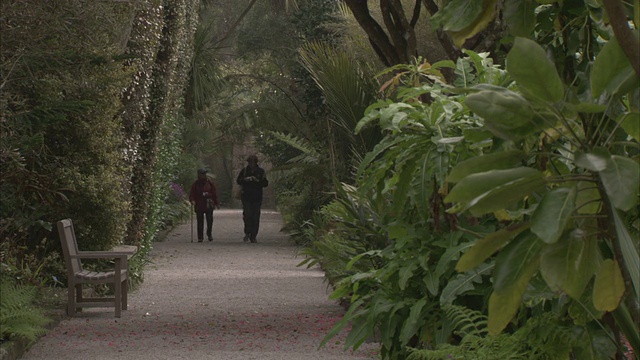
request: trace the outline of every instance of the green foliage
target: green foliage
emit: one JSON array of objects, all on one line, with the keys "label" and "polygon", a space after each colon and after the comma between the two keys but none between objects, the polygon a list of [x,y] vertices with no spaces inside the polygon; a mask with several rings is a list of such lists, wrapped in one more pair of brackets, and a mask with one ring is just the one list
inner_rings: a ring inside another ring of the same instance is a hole
[{"label": "green foliage", "polygon": [[[141,253],[133,260],[132,273],[141,275],[144,257],[162,217],[163,205],[155,206],[149,214],[145,205],[165,201],[168,173],[174,171],[182,119],[177,116],[190,62],[191,46],[197,19],[197,1],[168,2],[164,8],[161,0],[143,2],[98,2],[87,4],[70,1],[29,5],[23,2],[2,2],[3,50],[0,63],[3,75],[0,109],[2,117],[0,160],[4,171],[0,174],[2,259],[12,270],[12,274],[27,281],[43,283],[64,273],[50,263],[62,261],[51,256],[59,252],[59,244],[55,241],[41,242],[45,238],[57,237],[51,233],[55,221],[68,217],[74,220],[81,250],[106,249],[123,242],[140,245]],[[160,183],[152,184],[137,172],[144,166],[147,173],[155,173],[157,163]],[[145,230],[132,215],[151,218]],[[167,54],[176,54],[166,63]],[[127,229],[132,236],[124,240]]]},{"label": "green foliage", "polygon": [[24,285],[40,287],[51,286],[55,286],[65,279],[66,269],[59,253],[49,250],[53,247],[48,244],[50,241],[45,238],[42,242],[33,248],[25,246],[17,246],[8,241],[0,242],[0,264],[3,279],[9,278],[18,285]]},{"label": "green foliage", "polygon": [[455,332],[462,337],[469,336],[481,337],[487,335],[487,317],[479,311],[475,311],[461,306],[451,305],[444,305],[443,309],[447,317],[451,322],[451,326],[456,329]]},{"label": "green foliage", "polygon": [[[243,140],[246,133],[253,135],[257,149],[268,158],[275,167],[273,174],[278,206],[284,213],[287,228],[292,229],[305,223],[311,216],[312,212],[328,202],[333,190],[333,177],[349,177],[353,165],[351,149],[357,145],[348,141],[355,138],[348,128],[340,128],[337,124],[342,119],[328,118],[329,111],[325,99],[315,80],[300,60],[300,50],[304,44],[320,42],[334,45],[339,42],[341,34],[329,28],[336,20],[337,2],[330,0],[316,1],[301,1],[289,11],[274,3],[257,2],[239,26],[236,48],[240,57],[231,63],[235,68],[229,68],[229,85],[221,95],[226,97],[215,104],[215,115],[220,124],[217,128],[225,135],[225,139],[233,138]],[[329,59],[324,69],[331,69],[334,83],[345,80],[339,76],[347,74],[350,79],[360,79],[351,88],[360,88],[365,78],[353,68],[344,69],[334,66],[337,62]],[[292,140],[317,153],[315,157],[291,144]],[[348,99],[357,99],[358,94],[353,93]],[[367,106],[367,102],[360,102],[361,109]],[[236,7],[234,1],[234,12],[243,7]],[[348,58],[340,55],[341,62]],[[374,88],[364,88],[370,92]]]},{"label": "green foliage", "polygon": [[129,138],[127,144],[128,153],[134,155],[128,159],[132,167],[130,195],[132,200],[132,219],[127,225],[127,242],[138,245],[138,252],[130,263],[131,276],[134,283],[143,281],[143,270],[156,235],[170,215],[170,208],[166,204],[169,193],[169,182],[175,178],[178,172],[177,160],[180,153],[181,140],[184,119],[181,114],[183,94],[193,54],[193,35],[197,28],[198,1],[161,2],[153,1],[140,8],[130,41],[129,51],[140,59],[129,64],[141,73],[140,81],[132,82],[127,89],[128,98],[124,121]]},{"label": "green foliage", "polygon": [[[637,118],[638,74],[634,72],[616,36],[601,21],[603,16],[612,16],[609,21],[627,23],[627,19],[604,13],[598,5],[584,6],[578,3],[564,3],[557,6],[523,7],[505,14],[513,17],[508,23],[525,14],[529,22],[535,11],[537,19],[535,40],[516,36],[507,58],[507,72],[512,80],[496,87],[478,86],[456,90],[470,93],[464,103],[482,120],[483,128],[492,133],[494,144],[489,152],[494,158],[514,149],[527,154],[520,164],[498,169],[472,169],[485,155],[473,158],[453,169],[456,184],[445,200],[452,203],[451,212],[460,213],[468,210],[472,215],[490,214],[521,229],[519,235],[506,237],[491,233],[487,238],[506,240],[498,247],[490,241],[479,240],[461,260],[460,268],[468,269],[468,263],[480,264],[496,251],[493,292],[489,300],[489,330],[493,335],[510,328],[523,310],[523,305],[534,307],[525,300],[528,287],[541,276],[547,286],[557,294],[554,299],[566,296],[591,310],[590,320],[600,322],[605,311],[627,314],[617,318],[625,335],[636,350],[640,349],[639,331],[625,326],[629,318],[638,318],[637,305],[640,286],[640,261],[637,244],[631,240],[629,226],[638,219],[637,205],[640,182],[636,132],[625,120],[631,117]],[[568,321],[580,323],[585,320],[565,305],[560,312]],[[515,176],[526,171],[535,177],[535,186],[520,186],[527,176]],[[551,23],[563,22],[569,27],[558,33]],[[482,185],[486,191],[471,190],[471,182]],[[584,31],[586,38],[577,39],[572,31]],[[442,19],[443,24],[454,19]]]},{"label": "green foliage", "polygon": [[44,311],[34,305],[37,292],[37,288],[29,285],[17,285],[3,276],[0,282],[0,340],[3,341],[23,337],[33,342],[41,335],[46,332],[45,325],[51,321],[45,316]]},{"label": "green foliage", "polygon": [[[25,7],[24,2],[2,2],[2,14],[8,21],[2,23],[4,41],[0,65],[4,75],[0,110],[2,114],[2,172],[0,184],[2,196],[2,240],[8,248],[14,247],[17,251],[7,250],[11,254],[19,254],[22,248],[41,256],[60,249],[57,241],[47,241],[45,251],[35,251],[45,237],[51,237],[52,224],[63,217],[74,217],[83,230],[83,247],[106,248],[123,234],[127,219],[128,203],[121,188],[126,169],[122,164],[120,125],[114,120],[118,115],[121,91],[131,73],[123,67],[117,53],[131,14],[127,4],[95,3],[85,6],[75,2],[65,1],[57,4],[41,4]],[[95,17],[87,14],[99,14],[100,21],[94,21]],[[21,259],[6,260],[19,263]]]},{"label": "green foliage", "polygon": [[[379,132],[371,130],[358,134],[354,134],[353,130],[364,113],[366,108],[375,98],[374,88],[367,70],[366,64],[358,63],[347,53],[330,47],[323,43],[316,42],[305,44],[301,49],[300,56],[302,62],[322,92],[331,114],[328,126],[330,133],[331,148],[336,150],[330,152],[335,168],[338,163],[345,162],[348,168],[350,157],[360,158],[376,144],[380,138]],[[337,169],[339,174],[344,173],[345,169]]]},{"label": "green foliage", "polygon": [[[357,175],[357,187],[346,186],[338,192],[337,200],[323,211],[330,219],[327,233],[315,232],[321,237],[311,244],[308,254],[321,264],[347,263],[332,298],[347,299],[351,304],[348,313],[324,341],[349,324],[353,325],[344,347],[357,347],[375,333],[379,334],[384,359],[398,359],[406,357],[411,346],[431,347],[446,342],[453,329],[446,320],[440,304],[449,304],[454,301],[464,301],[479,308],[478,300],[487,289],[491,267],[481,271],[472,271],[453,280],[455,262],[475,237],[454,230],[460,221],[445,212],[440,192],[451,164],[475,152],[462,144],[462,135],[475,126],[464,106],[454,97],[447,97],[442,92],[442,83],[436,81],[431,85],[409,88],[398,87],[399,102],[381,101],[369,107],[357,130],[377,124],[386,136],[361,162]],[[405,77],[397,76],[398,84],[405,83],[414,85],[419,78],[437,79],[430,67],[417,65],[406,69]],[[348,244],[351,252],[339,253],[337,244]],[[431,106],[415,101],[426,95],[432,99]],[[475,231],[491,231],[492,227],[476,227]],[[483,63],[478,61],[478,74],[485,71]],[[471,57],[459,61],[472,63]]]},{"label": "green foliage", "polygon": [[285,222],[290,229],[294,229],[291,235],[299,242],[304,242],[304,234],[306,227],[306,222],[312,215],[313,210],[327,203],[330,196],[326,192],[332,183],[328,169],[330,169],[329,161],[320,144],[280,132],[268,132],[259,143],[270,144],[271,150],[275,148],[283,150],[281,163],[275,162],[272,172],[278,178],[277,185],[278,203],[282,210]]},{"label": "green foliage", "polygon": [[185,105],[187,114],[192,114],[197,111],[201,111],[206,110],[215,94],[220,91],[221,87],[224,83],[218,61],[218,46],[215,41],[215,34],[214,32],[215,20],[209,17],[208,7],[204,7],[199,12],[201,19],[198,23],[198,27],[195,33],[193,42],[194,46],[192,62],[189,74],[189,86],[185,100]]},{"label": "green foliage", "polygon": [[[589,73],[582,74],[566,84],[567,72],[559,74],[543,48],[534,41],[518,38],[508,55],[507,72],[501,71],[487,58],[467,51],[468,58],[452,67],[465,81],[456,80],[457,89],[441,83],[436,73],[426,65],[398,76],[386,85],[408,84],[397,89],[399,100],[381,101],[371,106],[356,130],[376,123],[388,136],[364,158],[359,168],[356,196],[338,195],[356,204],[367,204],[366,221],[377,226],[371,233],[385,236],[392,244],[358,254],[346,267],[371,259],[375,266],[355,272],[339,282],[333,297],[348,297],[352,303],[348,313],[326,340],[349,322],[353,325],[345,346],[356,348],[376,330],[380,334],[383,358],[405,358],[412,347],[438,349],[452,345],[452,320],[444,318],[441,307],[463,304],[474,311],[488,311],[485,330],[495,336],[478,335],[469,348],[459,347],[460,355],[468,350],[480,359],[531,353],[543,359],[580,354],[594,359],[612,355],[614,344],[600,344],[607,336],[600,332],[598,338],[581,335],[603,326],[600,319],[604,311],[616,309],[626,295],[619,312],[623,326],[636,315],[624,312],[637,304],[638,250],[620,213],[637,222],[638,185],[637,140],[617,124],[637,111],[637,87],[628,87],[628,67],[619,66],[622,75],[610,84],[598,86],[611,90],[595,100],[588,92]],[[548,323],[553,339],[536,337],[536,331],[526,333],[526,347],[516,348],[523,338],[490,344],[498,348],[482,354],[479,342],[517,337],[530,330],[525,323],[526,311],[534,314],[530,324],[547,319],[553,307],[555,320]],[[426,229],[442,230],[442,219],[453,225],[441,239]],[[638,338],[637,329],[621,328],[633,345]],[[470,237],[462,238],[451,230],[461,226]],[[485,222],[488,227],[474,229],[465,222]],[[473,217],[465,219],[448,216],[468,211]],[[421,81],[420,71],[432,71]],[[625,290],[623,278],[634,286]],[[599,62],[596,58],[594,73],[598,75]],[[444,238],[450,241],[440,250]],[[539,59],[533,66],[531,57]]]},{"label": "green foliage", "polygon": [[[545,60],[534,66],[529,63],[530,57],[537,53],[544,57],[543,48],[530,40],[518,39],[508,57],[508,72],[514,77],[519,100],[518,111],[530,121],[536,118],[537,126],[517,125],[515,121],[497,123],[495,110],[485,111],[493,103],[474,100],[482,92],[498,94],[509,90],[501,88],[482,90],[467,97],[469,107],[482,117],[486,128],[496,136],[511,140],[517,139],[504,134],[519,134],[518,138],[543,138],[544,153],[534,147],[534,142],[525,143],[523,148],[530,154],[526,162],[530,166],[500,170],[482,169],[470,170],[470,164],[477,162],[475,158],[455,168],[453,172],[467,172],[444,200],[457,203],[450,211],[459,212],[467,210],[476,215],[523,207],[531,208],[531,227],[505,247],[498,255],[511,260],[497,263],[494,274],[511,274],[503,283],[496,281],[489,308],[490,328],[493,333],[503,330],[520,308],[520,301],[512,301],[521,298],[529,278],[539,270],[550,287],[568,294],[575,299],[580,299],[588,284],[595,277],[592,299],[597,309],[611,311],[617,307],[624,293],[623,270],[633,285],[628,294],[636,303],[638,296],[638,251],[629,238],[623,222],[617,220],[619,211],[630,211],[637,202],[640,182],[638,162],[630,157],[637,153],[637,142],[615,126],[615,118],[634,110],[624,106],[626,93],[609,95],[610,110],[598,106],[602,100],[583,98],[582,102],[562,100],[579,98],[581,94],[572,94],[579,86],[565,90],[556,72]],[[601,225],[604,218],[610,224],[601,231],[613,231],[613,242],[597,235],[590,229],[597,228],[596,217]],[[535,174],[536,187],[527,182],[525,188],[520,188],[521,176],[506,176],[525,171]],[[577,197],[578,193],[587,191],[584,182],[590,183],[595,196]],[[621,271],[617,262],[605,259],[620,257],[627,267]],[[617,143],[615,139],[626,139],[631,143]],[[593,201],[600,206],[587,208]],[[597,75],[599,66],[595,65],[593,74]],[[486,184],[485,190],[478,188],[478,184]],[[465,186],[473,182],[473,191]],[[525,249],[507,254],[518,247]],[[517,268],[522,268],[522,278],[518,274]],[[623,245],[627,251],[619,251]],[[527,236],[530,230],[534,237]],[[501,114],[510,112],[503,109]]]},{"label": "green foliage", "polygon": [[[306,265],[307,269],[317,265],[323,270],[327,282],[332,286],[338,283],[346,277],[354,273],[353,269],[347,269],[351,259],[365,250],[358,243],[342,237],[327,229],[332,229],[329,223],[331,218],[321,210],[313,214],[312,219],[299,227],[292,234],[296,241],[303,246],[300,251],[300,255],[306,257],[298,266]],[[330,203],[326,208],[331,207]]]},{"label": "green foliage", "polygon": [[582,359],[605,359],[610,358],[615,350],[611,343],[606,344],[608,335],[599,329],[562,323],[554,313],[549,312],[530,318],[522,327],[512,334],[501,334],[494,336],[488,336],[487,318],[479,312],[456,306],[445,307],[447,314],[455,322],[456,334],[460,335],[457,344],[443,344],[432,350],[418,349],[410,349],[407,360],[451,359],[481,360],[502,359],[531,359],[536,360],[559,359],[567,359],[571,352]]}]

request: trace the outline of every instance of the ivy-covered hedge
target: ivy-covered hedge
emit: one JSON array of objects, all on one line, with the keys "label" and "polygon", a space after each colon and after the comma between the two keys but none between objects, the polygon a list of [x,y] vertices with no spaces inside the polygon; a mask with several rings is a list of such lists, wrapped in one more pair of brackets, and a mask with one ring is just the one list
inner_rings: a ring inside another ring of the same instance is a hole
[{"label": "ivy-covered hedge", "polygon": [[[51,252],[60,251],[54,222],[68,217],[74,220],[81,249],[105,249],[122,242],[141,246],[140,260],[144,258],[162,219],[163,206],[157,206],[167,198],[180,146],[182,99],[191,58],[199,1],[193,0],[174,1],[152,0],[133,2],[83,2],[75,0],[52,2],[11,1],[1,3],[3,44],[0,65],[3,76],[0,97],[0,189],[2,205],[0,209],[0,238],[3,250],[0,262],[15,264],[28,261],[27,267],[37,266],[38,259],[23,254],[45,245],[44,258]],[[64,275],[41,273],[42,283],[52,275]],[[134,266],[133,272],[141,274],[141,269]]]}]

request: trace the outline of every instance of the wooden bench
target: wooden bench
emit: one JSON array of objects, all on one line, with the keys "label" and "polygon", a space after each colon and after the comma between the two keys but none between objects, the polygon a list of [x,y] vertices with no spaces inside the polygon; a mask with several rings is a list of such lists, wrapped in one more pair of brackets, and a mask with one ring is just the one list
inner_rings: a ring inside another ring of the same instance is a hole
[{"label": "wooden bench", "polygon": [[[64,219],[57,223],[58,232],[60,237],[67,270],[68,301],[67,310],[69,316],[75,316],[77,311],[81,311],[83,307],[115,307],[115,317],[121,317],[121,311],[127,309],[128,282],[128,260],[136,251],[136,246],[123,246],[111,251],[79,251],[73,226],[71,219]],[[113,297],[83,297],[83,284],[112,284],[115,293]],[[83,269],[81,259],[114,259],[114,268],[110,271],[96,272]]]}]

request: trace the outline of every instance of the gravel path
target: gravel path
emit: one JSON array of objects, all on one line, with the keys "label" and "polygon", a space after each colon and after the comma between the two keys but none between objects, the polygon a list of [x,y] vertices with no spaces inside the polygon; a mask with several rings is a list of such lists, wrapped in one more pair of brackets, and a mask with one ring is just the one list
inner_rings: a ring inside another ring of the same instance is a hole
[{"label": "gravel path", "polygon": [[344,349],[344,333],[334,338],[324,347],[318,348],[322,339],[345,312],[337,303],[328,299],[329,291],[320,270],[296,266],[303,258],[296,256],[297,249],[280,230],[282,223],[279,213],[263,211],[258,244],[242,243],[242,216],[240,210],[217,210],[214,214],[214,242],[190,243],[191,224],[178,225],[163,241],[154,244],[152,263],[147,268],[143,285],[129,295],[129,309],[119,319],[113,318],[113,309],[86,309],[78,317],[65,319],[32,347],[22,358],[26,360],[55,359],[197,359],[324,360],[377,359],[375,344],[365,344],[355,353]]}]

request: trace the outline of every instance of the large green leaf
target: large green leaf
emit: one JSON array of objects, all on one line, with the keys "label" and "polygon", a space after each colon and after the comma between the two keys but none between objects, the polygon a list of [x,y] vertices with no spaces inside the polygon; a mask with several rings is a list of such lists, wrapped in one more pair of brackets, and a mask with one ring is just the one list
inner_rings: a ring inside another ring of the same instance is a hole
[{"label": "large green leaf", "polygon": [[400,334],[400,340],[404,345],[416,334],[418,330],[423,324],[421,315],[423,311],[423,307],[427,304],[427,300],[423,298],[419,300],[412,306],[410,311],[409,316],[406,320]]},{"label": "large green leaf", "polygon": [[555,291],[562,290],[575,299],[580,299],[581,296],[596,270],[595,264],[597,259],[597,245],[595,240],[591,237],[584,236],[583,230],[575,230],[572,235],[554,244],[545,246],[542,251],[541,256],[540,270],[545,280],[551,289]]},{"label": "large green leaf", "polygon": [[433,16],[432,20],[436,26],[442,26],[444,31],[460,31],[472,25],[482,12],[484,0],[453,0],[446,3],[446,5]]},{"label": "large green leaf", "polygon": [[[508,276],[509,281],[499,289],[494,288],[494,292],[490,295],[488,314],[488,327],[490,334],[495,335],[500,333],[507,325],[516,314],[520,307],[523,295],[527,288],[529,281],[538,269],[539,263],[539,251],[541,242],[532,235],[522,241],[523,244],[518,245],[519,249],[512,250],[508,257],[512,258],[507,263],[503,263],[501,272],[509,272],[508,266],[514,266],[512,270],[514,274]],[[533,241],[537,244],[530,243]]]},{"label": "large green leaf", "polygon": [[525,153],[520,150],[507,150],[476,157],[460,162],[455,166],[447,177],[447,181],[454,183],[471,174],[501,169],[508,169],[521,164],[525,157]]},{"label": "large green leaf", "polygon": [[618,121],[620,125],[627,133],[629,135],[635,140],[640,141],[640,112],[633,112],[627,113],[621,116]]},{"label": "large green leaf", "polygon": [[354,350],[358,349],[371,334],[372,332],[372,327],[367,320],[366,317],[362,316],[364,312],[358,313],[351,319],[351,328],[345,340],[345,349],[352,347]]},{"label": "large green leaf", "polygon": [[597,214],[600,210],[602,203],[600,193],[597,185],[591,182],[582,181],[577,183],[578,191],[576,201],[577,213],[582,214]]},{"label": "large green leaf", "polygon": [[613,155],[608,162],[607,167],[599,173],[607,195],[615,208],[625,211],[629,210],[636,204],[638,197],[638,192],[640,185],[640,168],[637,162],[631,159],[621,156]]},{"label": "large green leaf", "polygon": [[532,217],[532,222],[531,231],[537,235],[540,239],[549,244],[555,243],[561,236],[575,209],[576,190],[574,186],[570,188],[560,188],[554,189],[545,194],[535,211]]},{"label": "large green leaf", "polygon": [[536,1],[532,0],[506,0],[504,3],[504,10],[503,15],[509,28],[510,33],[515,36],[529,37],[531,34],[535,26],[535,10],[538,5]]},{"label": "large green leaf", "polygon": [[503,209],[524,198],[530,194],[544,187],[545,181],[542,173],[534,169],[525,167],[504,170],[496,170],[470,175],[460,181],[445,198],[445,202],[453,202],[457,204],[449,210],[453,212],[461,212],[468,209],[475,217],[498,210]]},{"label": "large green leaf", "polygon": [[597,98],[605,91],[610,94],[625,93],[630,90],[633,86],[638,87],[638,78],[631,66],[628,59],[619,44],[616,38],[612,38],[601,50],[597,56],[591,72],[591,90],[593,97]]},{"label": "large green leaf", "polygon": [[415,180],[414,177],[415,170],[418,166],[416,158],[409,161],[394,175],[400,178],[396,184],[394,195],[394,213],[400,214],[406,205],[404,200],[408,197],[409,191],[411,190],[412,182]]},{"label": "large green leaf", "polygon": [[598,147],[587,153],[577,152],[575,158],[575,162],[577,166],[596,172],[604,170],[607,166],[610,159],[611,155],[605,148]]},{"label": "large green leaf", "polygon": [[[593,294],[593,285],[591,281],[589,288],[590,291],[584,291],[582,296],[579,300],[570,302],[567,311],[569,315],[577,325],[585,325],[596,319],[601,318],[605,313],[594,308],[592,296]],[[594,264],[595,270],[599,269],[600,262]]]},{"label": "large green leaf", "polygon": [[613,210],[612,215],[618,242],[619,242],[625,264],[633,285],[636,299],[640,298],[640,257],[636,246],[634,242],[637,244],[637,236],[634,240],[629,232],[623,220],[620,216],[617,210]]},{"label": "large green leaf", "polygon": [[518,224],[507,227],[490,234],[479,240],[466,252],[461,257],[455,267],[456,271],[461,272],[465,272],[481,264],[482,263],[505,244],[523,231],[530,227],[530,223],[526,223],[524,224]]},{"label": "large green leaf", "polygon": [[621,272],[617,262],[611,259],[606,259],[601,265],[596,277],[593,292],[593,300],[595,308],[601,311],[612,311],[617,308],[624,294],[625,288]]},{"label": "large green leaf", "polygon": [[[485,129],[481,128],[468,128],[463,130],[463,135],[466,141],[471,143],[479,143],[481,144],[486,141],[490,140],[494,136],[491,132]],[[476,144],[472,144],[471,146],[477,146]]]},{"label": "large green leaf", "polygon": [[407,263],[401,264],[399,270],[399,274],[398,285],[401,290],[405,289],[407,282],[413,275],[414,271],[418,268],[418,259],[413,259]]},{"label": "large green leaf", "polygon": [[537,264],[538,262],[543,243],[529,232],[522,234],[508,244],[497,256],[495,269],[493,273],[493,286],[495,291],[500,292],[516,283],[523,275],[529,271],[529,265],[534,262]]},{"label": "large green leaf", "polygon": [[471,94],[466,98],[465,102],[470,109],[484,119],[484,126],[495,135],[501,138],[511,140],[517,140],[533,132],[536,128],[534,125],[534,114],[527,100],[517,93],[504,89],[498,90],[484,90]]},{"label": "large green leaf", "polygon": [[[463,47],[466,40],[476,35],[487,28],[488,24],[492,22],[497,13],[496,8],[496,4],[497,0],[483,0],[482,3],[481,11],[472,23],[464,29],[457,31],[449,31],[449,34],[455,45],[461,48]],[[478,0],[472,0],[473,3]]]},{"label": "large green leaf", "polygon": [[628,308],[623,301],[618,308],[613,312],[614,318],[616,322],[616,326],[620,328],[629,342],[633,349],[640,349],[640,329],[637,322],[630,313]]},{"label": "large green leaf", "polygon": [[[372,333],[375,326],[377,326],[382,332],[382,328],[388,323],[388,317],[393,317],[397,307],[397,305],[402,304],[395,301],[390,301],[382,297],[377,297],[372,303],[369,309],[366,322],[369,328],[369,333]],[[389,332],[385,330],[385,335]]]},{"label": "large green leaf", "polygon": [[[603,329],[594,327],[581,326],[579,327],[574,327],[572,335],[573,341],[584,345],[572,347],[572,359],[588,360],[593,360],[612,359],[617,349],[615,342],[611,341],[611,335]],[[596,310],[588,309],[588,319],[599,318]],[[579,306],[587,312],[587,308],[580,305]]]},{"label": "large green leaf", "polygon": [[353,314],[356,310],[360,309],[364,301],[360,299],[351,304],[351,305],[347,311],[344,315],[334,326],[327,334],[320,343],[320,347],[324,346],[330,339],[334,337],[347,326],[354,315]]},{"label": "large green leaf", "polygon": [[558,102],[563,98],[564,90],[563,83],[557,72],[554,63],[548,58],[544,49],[534,41],[527,38],[517,37],[512,48],[507,57],[507,71],[515,80],[519,86],[537,97],[550,102]]},{"label": "large green leaf", "polygon": [[380,334],[383,345],[389,348],[393,342],[397,333],[399,332],[399,323],[405,318],[402,316],[397,314],[399,310],[403,309],[406,304],[402,302],[398,302],[386,315],[384,321],[380,321],[380,327],[379,325]]},{"label": "large green leaf", "polygon": [[464,294],[465,292],[474,290],[475,288],[474,283],[481,283],[484,275],[489,275],[494,266],[493,264],[484,264],[478,268],[456,276],[448,281],[447,284],[441,293],[440,300],[440,305],[448,304],[452,304],[458,295]]}]

